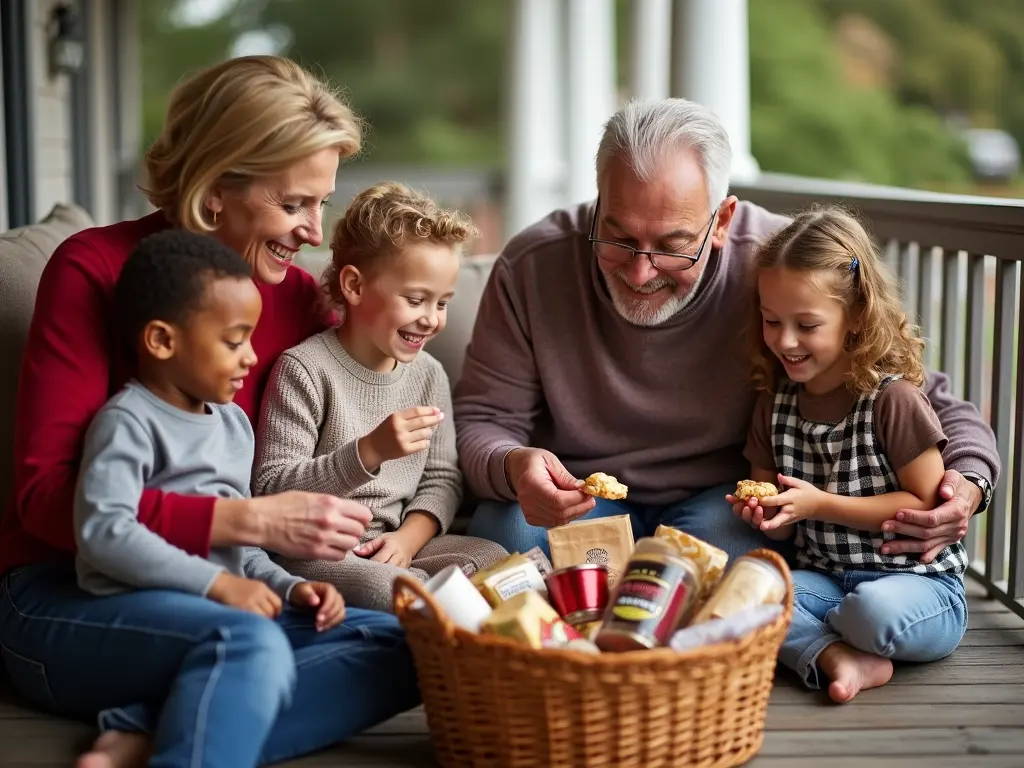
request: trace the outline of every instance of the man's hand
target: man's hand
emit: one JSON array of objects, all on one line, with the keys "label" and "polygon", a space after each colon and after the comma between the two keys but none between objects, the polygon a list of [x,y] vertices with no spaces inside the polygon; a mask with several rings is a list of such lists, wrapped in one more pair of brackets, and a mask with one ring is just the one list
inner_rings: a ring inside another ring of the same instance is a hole
[{"label": "man's hand", "polygon": [[583,481],[575,478],[569,473],[555,455],[549,451],[535,448],[517,448],[508,454],[505,459],[509,477],[526,520],[529,524],[548,528],[563,525],[581,517],[594,508],[595,499],[582,491]]},{"label": "man's hand", "polygon": [[316,610],[315,625],[318,632],[325,631],[334,627],[341,623],[345,614],[345,604],[338,590],[331,584],[323,582],[301,582],[292,587],[289,597],[290,604],[297,608],[303,609]]},{"label": "man's hand", "polygon": [[227,572],[222,572],[216,578],[206,594],[208,598],[219,603],[274,619],[280,614],[282,603],[281,598],[262,582],[233,575]]},{"label": "man's hand", "polygon": [[787,489],[775,496],[759,499],[758,502],[767,512],[760,526],[763,531],[773,530],[802,520],[813,519],[827,500],[827,493],[803,480],[778,474],[779,485]]},{"label": "man's hand", "polygon": [[368,472],[375,473],[385,461],[401,458],[427,449],[436,428],[445,415],[437,407],[419,406],[392,413],[371,432],[357,442],[357,449],[361,461]]},{"label": "man's hand", "polygon": [[931,511],[904,509],[898,511],[895,519],[883,523],[882,530],[913,538],[891,540],[881,547],[883,554],[922,553],[920,559],[921,563],[930,563],[946,547],[960,541],[966,534],[971,516],[981,500],[981,492],[975,485],[969,482],[956,470],[948,470],[944,473],[939,490],[939,496],[945,501]]},{"label": "man's hand", "polygon": [[412,551],[407,541],[396,530],[382,534],[352,551],[359,557],[368,557],[374,561],[391,564],[399,568],[408,568],[416,552]]}]

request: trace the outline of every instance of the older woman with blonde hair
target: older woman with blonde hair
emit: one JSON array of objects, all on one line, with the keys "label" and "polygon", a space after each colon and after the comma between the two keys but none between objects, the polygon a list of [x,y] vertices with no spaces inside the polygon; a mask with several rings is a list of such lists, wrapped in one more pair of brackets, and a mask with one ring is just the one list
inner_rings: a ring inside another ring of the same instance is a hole
[{"label": "older woman with blonde hair", "polygon": [[[68,239],[55,252],[43,273],[21,369],[17,406],[15,504],[0,523],[0,653],[15,686],[40,707],[57,714],[98,718],[102,733],[81,766],[164,765],[243,766],[280,761],[336,742],[419,703],[414,670],[401,628],[391,615],[351,608],[338,628],[318,633],[310,616],[289,612],[276,622],[185,593],[151,589],[93,598],[75,585],[72,506],[84,435],[92,417],[134,372],[109,321],[114,283],[131,251],[145,236],[172,226],[210,235],[241,253],[251,266],[264,309],[251,340],[258,362],[235,399],[255,425],[266,377],[281,352],[324,328],[315,278],[290,266],[301,246],[322,244],[322,211],[334,189],[339,162],[360,150],[360,123],[351,111],[326,85],[289,60],[275,57],[243,57],[219,63],[183,81],[171,95],[164,131],[146,154],[144,190],[157,211],[140,219],[87,230]],[[291,492],[251,500],[198,497],[147,490],[139,500],[137,521],[183,551],[205,558],[216,547],[252,545],[294,557],[339,560],[357,544],[371,515],[364,506],[323,494]]]}]

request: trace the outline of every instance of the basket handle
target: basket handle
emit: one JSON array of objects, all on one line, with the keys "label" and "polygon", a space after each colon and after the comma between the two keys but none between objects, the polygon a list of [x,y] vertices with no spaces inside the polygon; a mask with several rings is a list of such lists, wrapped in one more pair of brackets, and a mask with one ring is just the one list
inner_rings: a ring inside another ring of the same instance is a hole
[{"label": "basket handle", "polygon": [[447,614],[438,604],[431,594],[419,580],[407,574],[399,574],[395,580],[393,588],[393,605],[396,614],[412,609],[412,603],[417,599],[421,600],[428,609],[431,616],[440,626],[447,640],[453,638],[456,627]]}]

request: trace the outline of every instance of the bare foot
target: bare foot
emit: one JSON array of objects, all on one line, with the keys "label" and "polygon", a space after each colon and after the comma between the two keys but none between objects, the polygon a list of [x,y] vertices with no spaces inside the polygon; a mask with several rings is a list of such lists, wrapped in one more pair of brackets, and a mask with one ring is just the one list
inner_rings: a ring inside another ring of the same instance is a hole
[{"label": "bare foot", "polygon": [[829,696],[838,703],[845,703],[853,699],[860,691],[884,685],[892,678],[893,666],[889,659],[857,650],[841,642],[837,642],[828,646],[819,656],[818,663],[822,671],[831,681],[829,688]]},{"label": "bare foot", "polygon": [[145,765],[152,747],[150,737],[144,734],[115,731],[106,731],[100,735],[94,743],[91,750],[80,757],[76,764],[76,768],[135,768]]}]

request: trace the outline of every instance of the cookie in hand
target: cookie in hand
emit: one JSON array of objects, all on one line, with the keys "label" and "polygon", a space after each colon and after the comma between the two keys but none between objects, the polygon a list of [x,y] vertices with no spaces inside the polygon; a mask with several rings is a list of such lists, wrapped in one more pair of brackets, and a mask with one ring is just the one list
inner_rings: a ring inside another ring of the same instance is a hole
[{"label": "cookie in hand", "polygon": [[582,489],[585,493],[597,497],[612,500],[622,499],[626,497],[628,490],[627,486],[618,482],[617,478],[598,471],[585,479],[585,484]]},{"label": "cookie in hand", "polygon": [[778,491],[775,485],[769,482],[761,482],[750,480],[742,480],[737,483],[736,490],[734,494],[736,498],[746,501],[751,498],[757,498],[759,499],[771,497],[778,495]]}]

